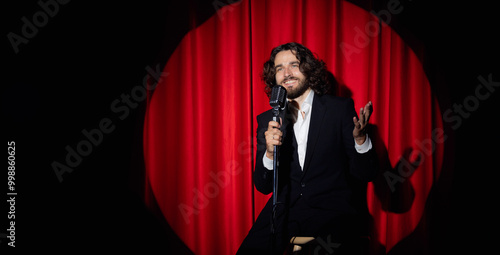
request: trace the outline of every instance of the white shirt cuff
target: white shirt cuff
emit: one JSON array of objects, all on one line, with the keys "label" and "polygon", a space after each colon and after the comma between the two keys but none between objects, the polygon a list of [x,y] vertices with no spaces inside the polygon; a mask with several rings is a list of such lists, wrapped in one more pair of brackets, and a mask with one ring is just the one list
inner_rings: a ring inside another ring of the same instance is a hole
[{"label": "white shirt cuff", "polygon": [[268,158],[266,155],[266,153],[264,153],[263,162],[264,167],[267,168],[267,169],[272,171],[273,169],[273,160]]},{"label": "white shirt cuff", "polygon": [[[356,151],[361,154],[368,152],[372,147],[371,139],[369,137],[367,133],[365,141],[362,145],[358,145],[355,140],[355,143],[354,141]],[[272,163],[272,160],[271,161]]]}]

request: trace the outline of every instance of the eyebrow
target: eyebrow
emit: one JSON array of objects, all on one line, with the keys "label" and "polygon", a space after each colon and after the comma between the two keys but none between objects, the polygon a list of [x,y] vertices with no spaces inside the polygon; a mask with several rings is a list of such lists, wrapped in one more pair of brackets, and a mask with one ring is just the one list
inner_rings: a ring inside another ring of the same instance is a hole
[{"label": "eyebrow", "polygon": [[[300,64],[300,62],[298,61],[294,61],[287,63],[291,65],[292,64]],[[279,64],[275,66],[275,69],[283,66],[283,64]]]}]

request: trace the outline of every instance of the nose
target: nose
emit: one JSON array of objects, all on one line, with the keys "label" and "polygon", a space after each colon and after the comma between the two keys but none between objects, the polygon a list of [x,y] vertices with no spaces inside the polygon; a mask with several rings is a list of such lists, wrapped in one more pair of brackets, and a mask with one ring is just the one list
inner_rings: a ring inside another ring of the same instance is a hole
[{"label": "nose", "polygon": [[285,78],[290,77],[292,72],[291,71],[290,67],[286,67],[285,69],[284,67],[284,76]]}]

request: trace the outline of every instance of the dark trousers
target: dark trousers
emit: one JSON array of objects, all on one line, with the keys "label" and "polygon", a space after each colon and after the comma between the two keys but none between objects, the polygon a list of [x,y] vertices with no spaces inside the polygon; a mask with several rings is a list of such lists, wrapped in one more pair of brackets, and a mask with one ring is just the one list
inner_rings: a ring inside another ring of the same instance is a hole
[{"label": "dark trousers", "polygon": [[341,254],[342,251],[349,252],[344,254],[355,254],[350,251],[350,247],[353,242],[359,235],[359,222],[354,215],[339,214],[332,211],[313,208],[309,207],[305,201],[299,200],[295,205],[287,209],[284,205],[278,207],[277,215],[276,232],[274,241],[271,234],[272,201],[269,201],[259,215],[255,223],[241,245],[237,253],[238,255],[251,254],[257,254],[261,255],[272,254],[283,254],[285,250],[289,245],[291,238],[295,236],[307,236],[317,238],[312,244],[318,247],[310,247],[311,249],[320,252],[316,254]]}]

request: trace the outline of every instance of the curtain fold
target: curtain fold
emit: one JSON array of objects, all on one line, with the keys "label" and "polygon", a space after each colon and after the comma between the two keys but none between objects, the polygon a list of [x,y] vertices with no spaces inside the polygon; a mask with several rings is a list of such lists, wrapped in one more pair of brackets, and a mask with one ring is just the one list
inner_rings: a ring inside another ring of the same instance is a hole
[{"label": "curtain fold", "polygon": [[296,0],[252,1],[244,0],[217,10],[217,14],[185,36],[166,64],[164,70],[168,75],[159,82],[153,94],[149,95],[144,127],[144,153],[146,168],[146,204],[156,203],[170,226],[195,254],[234,254],[269,197],[261,194],[254,189],[252,181],[255,148],[256,116],[270,108],[260,76],[263,64],[268,59],[272,48],[290,41],[302,43],[324,60],[338,83],[334,90],[338,96],[353,97],[357,110],[371,100],[374,106],[371,134],[381,162],[382,170],[377,180],[368,184],[367,195],[368,207],[373,223],[371,227],[372,253],[385,254],[400,241],[413,232],[421,219],[430,188],[439,176],[443,151],[441,114],[436,100],[417,56],[389,26],[367,11],[345,1],[302,1]]}]

